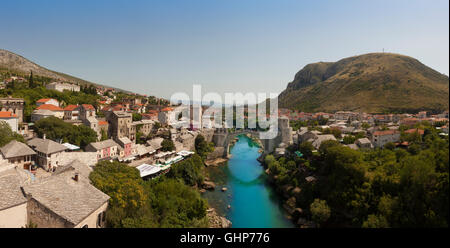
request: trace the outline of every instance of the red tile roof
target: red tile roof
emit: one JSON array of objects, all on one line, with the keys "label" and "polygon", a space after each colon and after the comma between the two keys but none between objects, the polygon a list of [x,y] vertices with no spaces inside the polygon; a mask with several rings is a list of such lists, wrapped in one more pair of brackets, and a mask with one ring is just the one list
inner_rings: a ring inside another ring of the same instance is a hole
[{"label": "red tile roof", "polygon": [[82,104],[83,107],[88,110],[95,110],[95,108],[90,104]]},{"label": "red tile roof", "polygon": [[58,101],[56,99],[48,98],[43,98],[45,99],[40,99],[36,102],[39,103],[44,103],[51,100],[55,100]]},{"label": "red tile roof", "polygon": [[170,107],[165,107],[167,108],[164,108],[160,111],[167,112],[175,110],[174,109]]},{"label": "red tile roof", "polygon": [[425,134],[424,133],[424,130],[420,129],[411,129],[407,130],[404,132],[409,134],[417,132],[418,133],[421,135]]},{"label": "red tile roof", "polygon": [[17,117],[17,115],[10,113],[12,112],[6,111],[0,111],[0,118],[6,118]]},{"label": "red tile roof", "polygon": [[99,120],[98,125],[106,125],[109,123],[106,121],[100,121]]},{"label": "red tile roof", "polygon": [[67,111],[73,111],[79,106],[77,105],[69,105],[65,107],[64,110]]},{"label": "red tile roof", "polygon": [[383,131],[375,131],[373,135],[375,136],[390,135],[395,134],[396,132],[396,130],[387,130]]},{"label": "red tile roof", "polygon": [[61,108],[51,104],[43,104],[36,108],[38,110],[42,109],[54,111],[63,111],[63,109],[61,109]]}]

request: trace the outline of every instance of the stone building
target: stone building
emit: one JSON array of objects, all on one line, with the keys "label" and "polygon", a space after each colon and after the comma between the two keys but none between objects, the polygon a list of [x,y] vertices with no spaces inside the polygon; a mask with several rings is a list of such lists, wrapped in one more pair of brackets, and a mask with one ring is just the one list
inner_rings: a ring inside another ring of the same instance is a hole
[{"label": "stone building", "polygon": [[63,159],[64,151],[67,150],[67,147],[61,144],[55,142],[44,137],[44,139],[39,138],[35,138],[29,141],[28,140],[28,144],[32,149],[36,151],[37,155],[36,154],[35,162],[46,170],[52,170],[60,165],[61,165],[61,160]]},{"label": "stone building", "polygon": [[95,152],[97,155],[97,160],[113,159],[118,157],[119,155],[119,146],[116,142],[111,139],[110,139],[102,141],[93,143],[91,143],[86,146],[85,150],[88,152]]},{"label": "stone building", "polygon": [[80,172],[75,170],[66,170],[61,173],[57,173],[49,177],[39,179],[39,180],[28,185],[23,186],[22,189],[27,199],[27,212],[28,220],[35,224],[40,228],[95,228],[104,227],[105,223],[105,213],[108,206],[108,201],[110,197],[91,185],[86,177],[81,175]]},{"label": "stone building", "polygon": [[[31,169],[31,165],[34,164],[34,158],[36,154],[30,147],[23,143],[13,140],[4,146],[0,148],[0,157],[3,159],[8,161],[8,168],[13,168],[11,167],[19,166],[24,169],[29,170]],[[4,169],[0,168],[0,172]]]},{"label": "stone building", "polygon": [[140,121],[136,121],[132,122],[132,125],[136,127],[135,128],[136,132],[140,132],[144,134],[146,136],[150,134],[153,128],[155,122],[152,120],[146,119],[144,119]]},{"label": "stone building", "polygon": [[113,138],[115,140],[125,137],[129,138],[132,142],[135,142],[136,129],[136,125],[132,125],[132,117],[131,113],[129,113],[121,111],[112,111],[114,112],[109,112],[106,116],[106,120],[108,121],[109,125],[109,136]]},{"label": "stone building", "polygon": [[54,83],[47,84],[46,87],[48,89],[56,90],[62,92],[65,90],[79,92],[80,90],[80,86],[75,84],[64,83],[58,82],[52,82]]},{"label": "stone building", "polygon": [[6,122],[11,128],[13,132],[18,132],[19,123],[19,119],[17,115],[7,111],[5,112],[0,111],[0,122]]},{"label": "stone building", "polygon": [[398,142],[400,139],[400,132],[399,132],[396,130],[386,130],[384,131],[375,131],[372,136],[372,141],[371,139],[372,144],[376,147],[384,147],[384,145],[390,142]]},{"label": "stone building", "polygon": [[0,171],[0,228],[19,228],[24,227],[28,224],[27,213],[27,200],[21,191],[21,187],[28,177],[18,169],[13,168],[5,171]]},{"label": "stone building", "polygon": [[7,111],[12,113],[16,115],[19,119],[19,123],[22,122],[23,122],[23,111],[25,102],[24,99],[20,98],[15,98],[9,97],[7,98],[0,98],[0,111]]}]

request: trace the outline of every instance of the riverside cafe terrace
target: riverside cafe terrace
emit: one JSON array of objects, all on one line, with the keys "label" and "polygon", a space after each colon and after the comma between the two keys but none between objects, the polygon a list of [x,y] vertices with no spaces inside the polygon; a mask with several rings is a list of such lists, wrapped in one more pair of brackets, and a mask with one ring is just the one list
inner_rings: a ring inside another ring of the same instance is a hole
[{"label": "riverside cafe terrace", "polygon": [[[148,165],[150,164],[143,164],[137,167],[135,167],[139,170],[141,178],[146,179],[151,179],[159,176],[166,173],[170,170],[171,165],[180,161],[193,154],[194,154],[194,152],[186,151],[181,151],[175,154],[177,154],[177,156],[167,158],[168,155],[172,155],[176,152],[168,152],[157,154],[159,158],[156,164]],[[165,157],[168,159],[163,159]]]}]

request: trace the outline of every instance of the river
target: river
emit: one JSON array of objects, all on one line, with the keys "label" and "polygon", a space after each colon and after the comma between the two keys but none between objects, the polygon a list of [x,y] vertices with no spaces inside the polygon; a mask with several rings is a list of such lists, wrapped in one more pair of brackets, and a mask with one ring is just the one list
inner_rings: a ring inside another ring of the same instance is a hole
[{"label": "river", "polygon": [[[232,156],[226,165],[215,167],[212,166],[207,168],[211,180],[215,182],[217,186],[215,191],[208,191],[203,194],[211,206],[217,209],[217,211],[232,222],[232,227],[239,228],[281,228],[294,227],[291,221],[285,218],[285,210],[280,206],[280,201],[271,187],[267,182],[267,177],[261,164],[256,160],[260,155],[258,145],[245,135],[241,135],[236,143],[232,148],[230,152]],[[226,187],[228,191],[222,192],[222,187]]]}]

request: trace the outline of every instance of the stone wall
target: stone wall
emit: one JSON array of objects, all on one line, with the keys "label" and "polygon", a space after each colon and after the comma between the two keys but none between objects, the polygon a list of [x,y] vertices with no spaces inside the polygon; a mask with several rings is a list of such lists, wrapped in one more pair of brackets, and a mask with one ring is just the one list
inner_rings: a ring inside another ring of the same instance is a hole
[{"label": "stone wall", "polygon": [[99,214],[103,212],[104,215],[108,206],[108,202],[105,202],[100,208],[96,210],[78,224],[74,227],[77,228],[83,228],[86,224],[88,228],[103,228],[105,223],[102,222],[100,226],[98,226],[98,222]]},{"label": "stone wall", "polygon": [[74,225],[65,220],[32,198],[28,200],[27,209],[28,220],[37,225],[38,228],[70,228],[74,227]]}]

